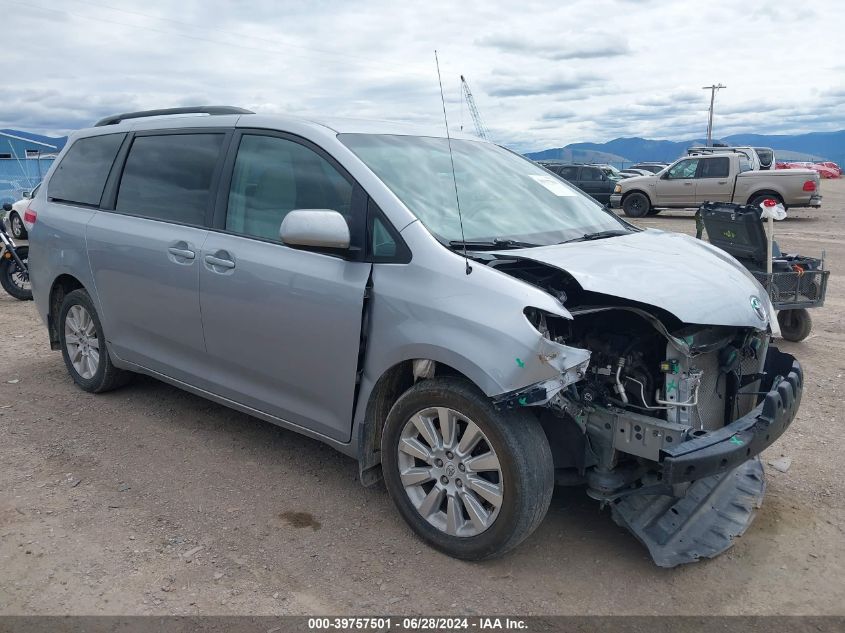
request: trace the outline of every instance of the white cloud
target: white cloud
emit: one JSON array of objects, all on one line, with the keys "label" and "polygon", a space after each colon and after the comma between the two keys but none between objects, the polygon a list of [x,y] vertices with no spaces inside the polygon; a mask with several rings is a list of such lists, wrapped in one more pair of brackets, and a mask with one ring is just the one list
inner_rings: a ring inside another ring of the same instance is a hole
[{"label": "white cloud", "polygon": [[704,135],[709,94],[700,87],[719,81],[729,86],[717,95],[715,129],[717,136],[738,132],[799,132],[845,128],[845,91],[841,77],[840,27],[845,21],[845,6],[829,2],[822,18],[807,19],[806,8],[791,2],[714,0],[708,3],[589,0],[561,2],[432,1],[427,3],[295,1],[111,0],[1,0],[5,32],[17,34],[7,41],[0,63],[6,82],[0,109],[0,126],[59,133],[85,126],[108,113],[200,103],[239,105],[264,112],[286,112],[311,116],[348,116],[396,119],[439,125],[441,114],[433,51],[438,48],[451,125],[471,127],[466,108],[460,103],[459,74],[467,75],[483,117],[497,140],[523,151],[580,141],[604,141],[619,136],[683,137]]}]

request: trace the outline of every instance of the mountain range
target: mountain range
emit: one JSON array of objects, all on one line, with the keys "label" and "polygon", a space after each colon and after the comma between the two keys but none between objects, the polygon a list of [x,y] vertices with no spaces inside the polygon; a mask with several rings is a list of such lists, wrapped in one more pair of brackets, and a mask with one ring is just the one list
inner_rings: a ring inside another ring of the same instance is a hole
[{"label": "mountain range", "polygon": [[[547,160],[552,159],[583,162],[629,163],[643,161],[671,162],[685,153],[688,147],[705,144],[705,139],[693,139],[682,141],[656,140],[634,137],[630,138],[618,138],[605,143],[572,143],[562,147],[526,153],[526,157],[536,160]],[[735,146],[769,147],[774,149],[777,157],[790,160],[831,160],[845,164],[845,130],[832,132],[821,132],[793,135],[739,134],[724,137],[715,141]]]}]

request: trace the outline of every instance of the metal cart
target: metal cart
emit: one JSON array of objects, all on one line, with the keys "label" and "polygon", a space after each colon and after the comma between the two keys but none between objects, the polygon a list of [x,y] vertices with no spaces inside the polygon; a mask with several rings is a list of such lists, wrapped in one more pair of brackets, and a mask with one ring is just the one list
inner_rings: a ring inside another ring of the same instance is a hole
[{"label": "metal cart", "polygon": [[795,342],[805,340],[812,330],[812,320],[807,309],[821,307],[824,303],[830,270],[824,269],[824,254],[819,258],[782,253],[775,241],[772,245],[771,273],[767,264],[768,254],[768,239],[760,217],[761,211],[759,207],[729,203],[714,203],[706,202],[697,210],[697,238],[705,230],[711,243],[732,255],[749,270],[765,289],[778,313],[777,317],[784,339]]}]

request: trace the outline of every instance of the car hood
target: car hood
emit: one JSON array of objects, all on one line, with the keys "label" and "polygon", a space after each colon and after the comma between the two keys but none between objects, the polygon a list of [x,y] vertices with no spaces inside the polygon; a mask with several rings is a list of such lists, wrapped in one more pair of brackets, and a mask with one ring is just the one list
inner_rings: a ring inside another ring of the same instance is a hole
[{"label": "car hood", "polygon": [[[501,257],[518,257],[543,263],[567,272],[586,290],[659,307],[671,313],[684,323],[746,327],[764,329],[771,324],[777,334],[775,313],[767,294],[750,273],[730,255],[705,242],[683,234],[651,230],[645,230],[627,235],[597,240],[498,252]],[[764,313],[762,319],[753,305],[758,302]]]},{"label": "car hood", "polygon": [[622,181],[621,182],[627,186],[632,184],[643,183],[654,180],[657,176],[653,174],[651,175],[645,175],[633,176]]}]

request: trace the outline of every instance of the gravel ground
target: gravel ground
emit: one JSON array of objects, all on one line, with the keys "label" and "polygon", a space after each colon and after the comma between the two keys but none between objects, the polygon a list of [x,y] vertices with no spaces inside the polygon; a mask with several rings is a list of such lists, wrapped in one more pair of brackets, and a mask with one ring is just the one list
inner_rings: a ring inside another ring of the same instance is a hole
[{"label": "gravel ground", "polygon": [[[808,341],[782,346],[799,357],[808,376],[800,415],[782,439],[763,455],[766,463],[786,455],[792,462],[786,473],[768,467],[768,494],[754,524],[731,551],[716,559],[669,570],[655,568],[643,547],[579,490],[558,489],[545,522],[529,540],[505,558],[480,564],[455,561],[428,548],[405,527],[382,488],[364,489],[357,481],[356,462],[320,444],[143,377],[117,392],[94,397],[74,387],[57,352],[52,352],[33,306],[0,295],[0,344],[0,614],[252,614],[373,613],[666,614],[845,614],[845,497],[842,486],[845,352],[843,276],[845,252],[841,236],[845,215],[845,180],[823,182],[824,205],[821,210],[796,210],[776,228],[782,247],[810,255],[825,249],[832,274],[826,307],[814,311],[815,328]],[[690,212],[663,213],[641,224],[694,233]]]}]

